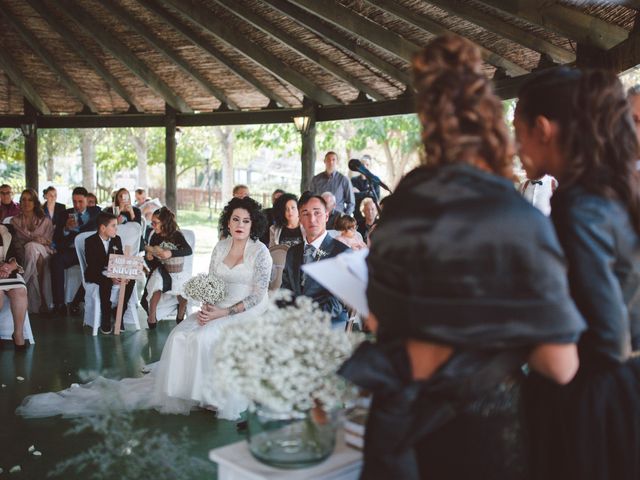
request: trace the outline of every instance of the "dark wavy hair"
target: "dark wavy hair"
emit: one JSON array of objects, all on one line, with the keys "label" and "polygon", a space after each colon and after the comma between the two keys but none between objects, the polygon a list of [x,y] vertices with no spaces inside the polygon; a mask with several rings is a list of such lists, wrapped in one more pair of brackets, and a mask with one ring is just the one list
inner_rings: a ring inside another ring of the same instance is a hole
[{"label": "dark wavy hair", "polygon": [[559,190],[578,184],[591,193],[620,200],[629,211],[635,230],[640,234],[640,198],[639,187],[640,177],[636,169],[636,161],[638,157],[638,142],[629,104],[622,84],[614,73],[602,70],[579,70],[560,67],[541,73],[525,84],[520,91],[516,112],[530,127],[539,115],[557,123],[559,148],[567,164],[565,172],[559,180]]},{"label": "dark wavy hair", "polygon": [[233,197],[228,203],[223,210],[219,220],[219,228],[224,238],[230,236],[229,223],[234,210],[241,209],[248,211],[251,219],[250,239],[257,240],[263,235],[267,227],[267,221],[266,216],[262,213],[262,209],[261,205],[250,197],[238,198]]},{"label": "dark wavy hair", "polygon": [[279,227],[283,227],[287,225],[287,220],[285,217],[285,211],[287,203],[292,200],[298,203],[296,195],[289,193],[283,193],[275,202],[273,206],[273,216],[275,225]]},{"label": "dark wavy hair", "polygon": [[37,193],[33,188],[27,188],[21,192],[20,201],[22,204],[22,196],[26,194],[26,195],[30,196],[34,204],[34,214],[36,218],[40,219],[44,218],[44,211],[43,209]]},{"label": "dark wavy hair", "polygon": [[162,227],[162,235],[167,238],[171,237],[179,228],[177,223],[175,214],[172,210],[165,206],[153,211],[153,216],[157,217],[161,223]]},{"label": "dark wavy hair", "polygon": [[490,80],[482,71],[482,59],[479,49],[469,41],[452,34],[448,34],[437,38],[414,56],[412,64],[414,87],[416,91],[416,111],[423,127],[422,140],[426,155],[423,163],[427,166],[438,166],[446,164],[465,162],[471,163],[470,156],[480,156],[495,174],[514,179],[513,162],[514,149],[504,120],[501,100],[494,94]]}]

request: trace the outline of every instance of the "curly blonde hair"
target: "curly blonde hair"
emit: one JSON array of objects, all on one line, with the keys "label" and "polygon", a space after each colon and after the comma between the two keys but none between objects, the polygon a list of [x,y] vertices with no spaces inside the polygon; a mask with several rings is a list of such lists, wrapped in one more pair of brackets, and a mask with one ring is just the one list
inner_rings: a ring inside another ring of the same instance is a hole
[{"label": "curly blonde hair", "polygon": [[479,156],[494,173],[509,178],[513,178],[513,160],[514,149],[504,120],[502,103],[494,93],[490,81],[482,72],[482,60],[479,49],[469,41],[455,35],[448,34],[436,38],[424,49],[415,55],[412,63],[417,113],[423,127],[422,138],[426,156],[422,162],[429,167],[452,163],[471,162]]}]

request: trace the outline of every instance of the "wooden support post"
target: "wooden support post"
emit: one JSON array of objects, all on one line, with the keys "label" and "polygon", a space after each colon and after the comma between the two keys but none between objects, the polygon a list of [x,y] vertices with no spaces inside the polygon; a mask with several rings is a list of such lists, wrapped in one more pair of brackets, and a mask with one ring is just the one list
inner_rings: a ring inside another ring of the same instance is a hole
[{"label": "wooden support post", "polygon": [[315,139],[316,137],[316,110],[313,102],[305,97],[303,101],[303,109],[305,114],[310,116],[309,125],[307,131],[301,133],[302,144],[301,149],[301,193],[307,190],[313,177],[316,157]]},{"label": "wooden support post", "polygon": [[37,111],[25,97],[24,104],[25,123],[20,125],[24,137],[25,169],[25,184],[27,188],[32,188],[37,192],[39,191],[38,170],[38,150],[37,127],[36,117]]},{"label": "wooden support post", "polygon": [[165,111],[165,148],[166,152],[165,163],[165,205],[177,214],[177,177],[176,154],[177,145],[176,136],[176,111],[170,105],[166,104]]}]

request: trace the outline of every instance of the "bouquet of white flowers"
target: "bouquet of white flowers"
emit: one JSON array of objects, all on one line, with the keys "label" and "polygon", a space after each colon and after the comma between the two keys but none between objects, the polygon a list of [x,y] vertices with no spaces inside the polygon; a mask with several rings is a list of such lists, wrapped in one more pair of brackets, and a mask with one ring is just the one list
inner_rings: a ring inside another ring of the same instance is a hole
[{"label": "bouquet of white flowers", "polygon": [[226,294],[226,284],[216,276],[204,273],[200,273],[184,283],[183,290],[184,295],[196,301],[213,305],[217,304],[225,298]]},{"label": "bouquet of white flowers", "polygon": [[[361,338],[331,328],[330,317],[327,313],[320,311],[310,298],[298,297],[293,304],[290,292],[280,291],[265,313],[246,322],[228,325],[212,359],[218,373],[215,378],[213,388],[241,393],[252,402],[265,406],[276,412],[291,413],[296,412],[303,413],[319,405],[326,410],[341,406],[348,399],[353,397],[355,390],[336,374],[339,367],[352,353],[355,341]],[[289,302],[284,308],[278,308],[276,302]]]}]

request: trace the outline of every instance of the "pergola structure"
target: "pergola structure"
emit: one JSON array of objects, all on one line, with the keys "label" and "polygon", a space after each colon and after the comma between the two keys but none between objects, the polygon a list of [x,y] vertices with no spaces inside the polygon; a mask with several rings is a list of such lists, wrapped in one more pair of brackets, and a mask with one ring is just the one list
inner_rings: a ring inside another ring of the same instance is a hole
[{"label": "pergola structure", "polygon": [[452,31],[480,45],[487,74],[493,77],[499,95],[513,98],[519,85],[536,71],[559,64],[606,67],[620,72],[640,63],[640,37],[635,22],[640,6],[640,0],[617,1],[543,0],[0,0],[0,127],[21,128],[25,138],[26,185],[38,188],[37,132],[39,128],[166,127],[166,202],[176,209],[176,127],[183,126],[282,123],[301,115],[309,117],[308,128],[302,132],[302,182],[306,182],[313,174],[315,155],[315,122],[406,113],[413,111],[409,69],[412,55],[437,35]]}]

